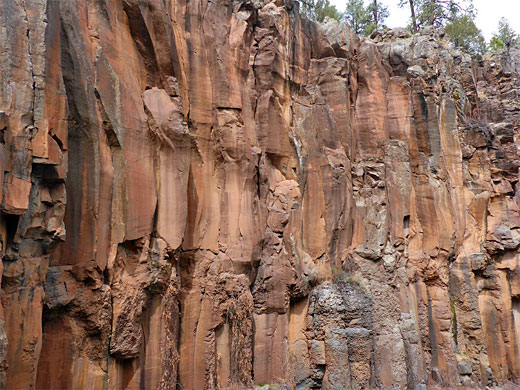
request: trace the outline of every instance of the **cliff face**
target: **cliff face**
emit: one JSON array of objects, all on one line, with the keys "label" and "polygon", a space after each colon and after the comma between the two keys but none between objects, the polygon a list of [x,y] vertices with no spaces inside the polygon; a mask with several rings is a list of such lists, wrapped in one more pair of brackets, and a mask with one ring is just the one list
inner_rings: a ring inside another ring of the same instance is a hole
[{"label": "cliff face", "polygon": [[0,0],[0,143],[2,286],[0,321],[0,382],[8,388],[171,389],[245,389],[264,382],[305,389],[480,387],[520,383],[520,193],[518,187],[520,100],[520,52],[499,53],[477,62],[453,49],[440,31],[426,30],[413,36],[399,29],[362,41],[345,26],[330,22],[320,26],[300,18],[293,0],[266,2],[184,0]]}]

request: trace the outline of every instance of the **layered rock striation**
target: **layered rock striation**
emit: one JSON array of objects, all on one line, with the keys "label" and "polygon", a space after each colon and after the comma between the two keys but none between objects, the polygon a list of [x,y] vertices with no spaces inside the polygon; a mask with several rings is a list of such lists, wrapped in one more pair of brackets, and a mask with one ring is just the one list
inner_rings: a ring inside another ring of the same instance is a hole
[{"label": "layered rock striation", "polygon": [[519,190],[520,54],[517,48],[476,61],[454,48],[440,30],[423,30],[414,36],[400,28],[362,40],[345,25],[330,21],[319,25],[299,17],[298,2],[205,0],[0,0],[0,118],[1,240],[0,382],[6,389],[247,389],[264,383],[299,389],[397,389],[513,387],[520,384],[520,194]]}]

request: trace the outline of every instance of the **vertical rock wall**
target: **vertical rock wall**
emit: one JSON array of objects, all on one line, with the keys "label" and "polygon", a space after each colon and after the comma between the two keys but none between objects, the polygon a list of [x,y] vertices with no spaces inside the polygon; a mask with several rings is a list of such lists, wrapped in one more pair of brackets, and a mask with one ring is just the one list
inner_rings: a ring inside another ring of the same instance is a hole
[{"label": "vertical rock wall", "polygon": [[518,191],[520,99],[520,52],[498,53],[477,62],[453,48],[441,31],[425,30],[413,36],[400,29],[362,41],[348,27],[330,21],[320,26],[299,17],[297,2],[178,0],[0,0],[0,143],[2,286],[0,321],[0,382],[5,388],[174,389],[244,389],[267,383],[299,389],[446,388],[520,384],[520,200]]}]

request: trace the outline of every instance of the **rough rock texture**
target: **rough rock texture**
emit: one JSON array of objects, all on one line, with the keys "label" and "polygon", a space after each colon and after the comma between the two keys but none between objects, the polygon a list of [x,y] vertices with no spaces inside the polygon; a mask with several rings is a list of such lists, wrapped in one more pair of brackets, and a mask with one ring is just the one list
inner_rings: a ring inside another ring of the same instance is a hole
[{"label": "rough rock texture", "polygon": [[1,240],[0,385],[9,389],[247,389],[263,383],[298,389],[421,389],[520,385],[520,191],[519,186],[520,52],[495,53],[477,63],[453,48],[440,30],[424,30],[412,36],[400,28],[364,41],[346,26],[329,21],[320,26],[299,17],[297,2],[205,0],[0,0],[0,118]]}]

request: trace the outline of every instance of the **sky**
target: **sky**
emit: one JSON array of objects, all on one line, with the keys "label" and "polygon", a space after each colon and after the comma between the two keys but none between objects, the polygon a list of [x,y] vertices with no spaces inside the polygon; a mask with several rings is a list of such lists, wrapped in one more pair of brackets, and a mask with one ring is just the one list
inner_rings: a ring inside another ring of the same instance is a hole
[{"label": "sky", "polygon": [[[520,34],[520,0],[472,0],[477,11],[476,25],[481,29],[487,41],[497,30],[498,23],[501,17],[506,17],[509,21],[513,29]],[[390,16],[385,23],[391,28],[398,27],[403,27],[407,25],[409,21],[409,8],[398,8],[399,0],[379,0],[389,8]],[[344,10],[347,0],[331,0],[332,4],[342,11]],[[365,0],[365,4],[369,4],[369,0]]]}]

